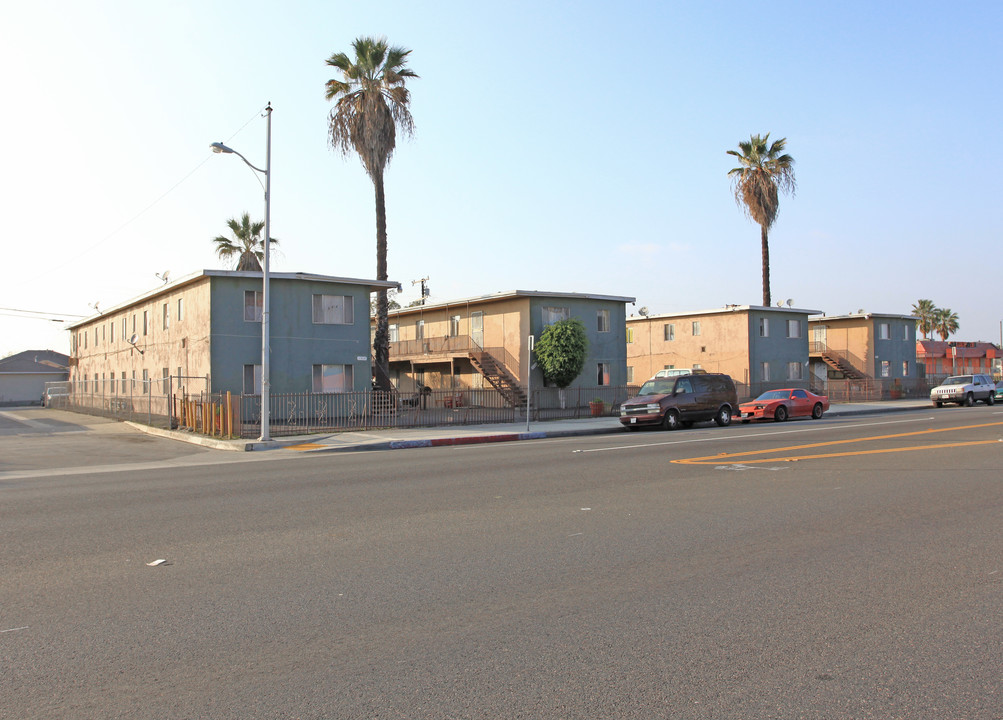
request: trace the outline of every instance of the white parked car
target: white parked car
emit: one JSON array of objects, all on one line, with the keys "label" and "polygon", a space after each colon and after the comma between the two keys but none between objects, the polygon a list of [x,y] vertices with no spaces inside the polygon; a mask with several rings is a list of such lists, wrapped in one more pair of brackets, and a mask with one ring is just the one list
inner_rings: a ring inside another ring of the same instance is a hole
[{"label": "white parked car", "polygon": [[995,384],[990,376],[985,374],[949,376],[942,384],[932,389],[929,397],[936,407],[940,407],[945,403],[955,403],[970,407],[980,400],[989,405],[993,405],[995,401]]}]

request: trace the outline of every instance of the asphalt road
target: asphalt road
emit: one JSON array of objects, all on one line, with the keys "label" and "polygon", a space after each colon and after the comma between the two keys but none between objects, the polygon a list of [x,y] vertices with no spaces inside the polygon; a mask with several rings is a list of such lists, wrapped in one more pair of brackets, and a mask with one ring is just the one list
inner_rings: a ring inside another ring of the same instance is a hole
[{"label": "asphalt road", "polygon": [[[349,454],[221,453],[157,439],[147,456],[112,433],[80,432],[103,462],[82,470],[44,446],[68,441],[66,433],[41,433],[31,439],[51,469],[0,467],[0,718],[1001,718],[1002,517],[1003,414],[991,407],[878,416],[484,445]],[[25,439],[0,435],[0,463],[7,462],[7,444]]]}]

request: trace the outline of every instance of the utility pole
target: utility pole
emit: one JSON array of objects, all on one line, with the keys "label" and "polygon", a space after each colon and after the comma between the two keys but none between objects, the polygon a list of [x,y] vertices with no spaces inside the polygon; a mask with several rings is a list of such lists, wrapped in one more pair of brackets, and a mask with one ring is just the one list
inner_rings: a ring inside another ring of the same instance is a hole
[{"label": "utility pole", "polygon": [[420,304],[423,306],[425,303],[425,299],[429,296],[430,291],[426,284],[430,278],[427,276],[418,280],[413,280],[412,283],[413,286],[420,283],[421,287],[421,295]]}]

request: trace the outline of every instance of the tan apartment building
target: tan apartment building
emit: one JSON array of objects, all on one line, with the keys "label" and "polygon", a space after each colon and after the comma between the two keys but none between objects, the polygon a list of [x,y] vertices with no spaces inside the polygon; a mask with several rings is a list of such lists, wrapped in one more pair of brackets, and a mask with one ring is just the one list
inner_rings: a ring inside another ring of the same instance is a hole
[{"label": "tan apartment building", "polygon": [[728,374],[735,381],[740,397],[756,396],[763,390],[784,387],[808,388],[808,316],[818,311],[792,308],[732,305],[722,308],[693,312],[630,317],[626,321],[628,382],[640,384],[662,369],[693,368]]},{"label": "tan apartment building", "polygon": [[543,387],[544,379],[539,369],[533,370],[530,378],[529,337],[538,338],[543,330],[552,323],[573,317],[581,319],[588,333],[589,352],[585,367],[571,387],[622,386],[626,384],[625,328],[625,306],[635,299],[630,297],[515,290],[493,294],[392,310],[389,316],[391,379],[401,392],[413,392],[423,387],[439,390],[474,390],[494,388],[512,404],[525,403],[525,389],[528,378],[533,387]]},{"label": "tan apartment building", "polygon": [[809,319],[811,368],[813,376],[820,384],[831,380],[874,381],[891,383],[909,384],[919,376],[916,359],[916,316],[861,312],[837,316],[816,315]]}]

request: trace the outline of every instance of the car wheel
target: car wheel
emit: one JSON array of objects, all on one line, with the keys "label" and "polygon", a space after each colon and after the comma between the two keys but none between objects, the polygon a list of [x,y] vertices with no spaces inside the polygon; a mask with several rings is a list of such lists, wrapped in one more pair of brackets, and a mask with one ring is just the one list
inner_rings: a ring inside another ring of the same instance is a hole
[{"label": "car wheel", "polygon": [[813,408],[812,413],[812,419],[820,419],[823,414],[823,407],[821,403],[816,403]]},{"label": "car wheel", "polygon": [[776,409],[774,418],[776,422],[783,422],[787,420],[788,414],[787,408],[782,405]]},{"label": "car wheel", "polygon": [[990,406],[994,405],[995,401],[995,398],[993,394],[990,394],[986,399],[986,405]]},{"label": "car wheel", "polygon": [[944,405],[943,404],[942,402],[934,402],[935,407],[940,408]]},{"label": "car wheel", "polygon": [[723,427],[730,425],[732,418],[731,409],[727,406],[722,406],[719,410],[715,418],[715,422],[718,426]]},{"label": "car wheel", "polygon": [[662,424],[664,429],[669,431],[676,430],[680,427],[680,422],[678,412],[674,410],[668,410],[664,418]]},{"label": "car wheel", "polygon": [[969,407],[974,406],[974,399],[973,395],[970,391],[966,396],[964,402],[964,406]]}]

